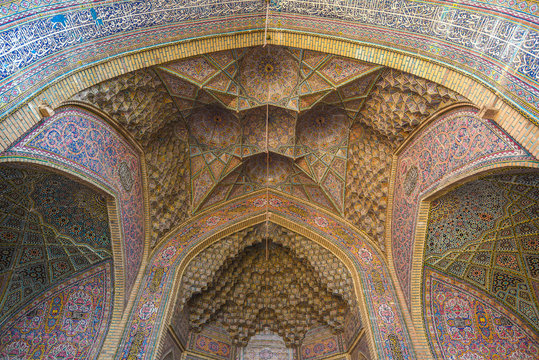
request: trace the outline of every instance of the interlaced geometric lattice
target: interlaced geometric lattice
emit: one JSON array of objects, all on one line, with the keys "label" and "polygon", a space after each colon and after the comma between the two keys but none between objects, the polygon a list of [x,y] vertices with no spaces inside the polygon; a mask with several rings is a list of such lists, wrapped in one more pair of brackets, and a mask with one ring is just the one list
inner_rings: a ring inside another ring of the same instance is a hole
[{"label": "interlaced geometric lattice", "polygon": [[[123,75],[83,91],[73,98],[92,103],[112,116],[143,144],[150,175],[149,180],[152,223],[152,238],[156,241],[189,216],[213,205],[268,186],[265,178],[258,182],[251,180],[252,168],[265,169],[268,165],[262,153],[271,152],[269,169],[289,169],[285,180],[274,188],[344,216],[374,238],[383,249],[390,154],[413,130],[436,111],[464,98],[442,86],[413,75],[348,58],[307,50],[271,45],[264,47],[251,47],[204,54]],[[351,126],[357,131],[353,143],[348,142]]]},{"label": "interlaced geometric lattice", "polygon": [[104,197],[87,187],[65,177],[48,171],[20,168],[3,165],[0,169],[0,324],[10,314],[28,301],[52,286],[97,263],[112,258],[107,208]]},{"label": "interlaced geometric lattice", "polygon": [[460,187],[432,202],[429,217],[429,223],[425,249],[425,262],[449,275],[462,279],[487,292],[527,320],[539,332],[539,174],[534,172],[520,175],[496,175],[471,182]]}]

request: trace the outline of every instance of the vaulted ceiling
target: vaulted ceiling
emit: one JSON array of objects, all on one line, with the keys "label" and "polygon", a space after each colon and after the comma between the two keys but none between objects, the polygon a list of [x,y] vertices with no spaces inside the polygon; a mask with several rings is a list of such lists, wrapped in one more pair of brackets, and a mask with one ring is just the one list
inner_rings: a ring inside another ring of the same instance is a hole
[{"label": "vaulted ceiling", "polygon": [[442,86],[406,73],[334,55],[286,47],[267,46],[238,49],[202,55],[127,74],[89,88],[74,96],[72,100],[87,102],[106,112],[129,131],[144,148],[148,167],[151,211],[154,242],[187,218],[214,205],[260,189],[269,188],[284,192],[345,217],[373,238],[383,250],[391,154],[415,128],[438,110],[466,99]]}]

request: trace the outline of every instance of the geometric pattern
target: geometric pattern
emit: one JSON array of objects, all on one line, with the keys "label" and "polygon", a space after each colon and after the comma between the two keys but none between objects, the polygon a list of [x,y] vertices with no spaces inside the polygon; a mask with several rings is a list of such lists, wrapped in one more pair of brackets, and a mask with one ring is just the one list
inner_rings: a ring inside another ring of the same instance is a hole
[{"label": "geometric pattern", "polygon": [[217,183],[239,165],[241,161],[234,153],[240,149],[241,139],[241,128],[239,120],[233,113],[216,106],[206,106],[201,108],[194,110],[187,124],[189,135],[192,202],[193,210],[197,210]]},{"label": "geometric pattern", "polygon": [[491,176],[465,184],[431,203],[425,250],[425,262],[432,268],[479,288],[502,303],[525,320],[539,333],[539,174],[534,172],[515,175],[509,174]]},{"label": "geometric pattern", "polygon": [[[344,200],[348,131],[351,120],[355,118],[378,76],[380,67],[341,57],[316,52],[276,46],[268,46],[218,52],[189,58],[158,67],[157,71],[185,120],[190,136],[192,207],[194,211],[234,197],[232,184],[237,177],[242,181],[241,169],[229,176],[246,158],[266,151],[274,152],[295,160],[307,177],[299,182],[308,184],[306,190],[295,181],[280,189],[309,201],[314,201],[326,208],[342,214],[344,206]],[[217,186],[225,179],[230,184]]]},{"label": "geometric pattern", "polygon": [[350,123],[345,112],[333,106],[320,106],[302,114],[298,117],[296,156],[300,158],[296,160],[297,165],[323,188],[335,207],[342,213],[343,212],[346,170],[347,152]]},{"label": "geometric pattern", "polygon": [[393,149],[394,144],[383,135],[374,130],[356,123],[350,131],[346,180],[345,209],[344,214],[347,219],[364,231],[376,242],[381,249],[385,250],[385,233],[387,205]]},{"label": "geometric pattern", "polygon": [[306,333],[302,346],[300,348],[301,360],[315,360],[328,357],[340,353],[344,351],[340,335],[336,335],[331,332],[331,328],[327,327],[323,327],[319,328],[313,329]]},{"label": "geometric pattern", "polygon": [[410,277],[412,265],[416,223],[418,214],[418,209],[422,196],[447,179],[472,171],[477,171],[486,166],[496,163],[515,161],[534,161],[533,157],[502,131],[490,120],[481,119],[477,114],[477,110],[469,108],[461,108],[443,114],[422,131],[417,137],[413,139],[399,155],[396,169],[396,173],[392,219],[391,242],[394,266],[408,306],[410,306]]},{"label": "geometric pattern", "polygon": [[[533,113],[538,102],[535,65],[537,61],[537,31],[535,27],[537,7],[536,2],[516,1],[492,4],[481,1],[468,1],[464,4],[429,1],[421,3],[402,0],[394,7],[382,0],[372,4],[359,1],[351,3],[339,2],[338,5],[308,1],[283,1],[270,5],[270,30],[308,32],[394,48],[407,53],[418,52],[420,57],[455,65],[468,74],[475,74],[492,87],[496,87]],[[0,107],[7,112],[20,104],[21,100],[37,93],[66,72],[80,69],[87,63],[97,63],[126,52],[158,46],[172,42],[237,31],[260,30],[266,7],[256,0],[237,0],[221,3],[189,1],[178,3],[169,0],[127,3],[120,7],[112,7],[105,1],[73,3],[69,8],[58,7],[59,1],[52,0],[49,7],[40,1],[20,1],[6,2],[0,8],[0,22],[3,26],[2,57],[0,72]],[[506,71],[507,83],[500,85],[500,80]],[[27,34],[26,42],[21,43],[19,34]],[[519,41],[525,41],[525,47],[514,46]],[[291,41],[280,35],[278,41]],[[65,33],[77,33],[71,37],[65,37]],[[25,20],[13,21],[14,17]],[[302,38],[301,43],[308,42]]]},{"label": "geometric pattern", "polygon": [[[189,132],[192,201],[194,212],[218,203],[269,186],[318,204],[329,210],[342,212],[344,193],[344,182],[346,167],[346,150],[348,138],[348,120],[346,114],[334,108],[320,105],[297,118],[293,111],[272,107],[263,107],[242,112],[239,118],[234,113],[215,105],[206,105],[193,111],[186,121]],[[268,116],[268,136],[269,166],[267,166],[266,149],[266,116]],[[266,171],[269,175],[272,180],[266,181]]]},{"label": "geometric pattern", "polygon": [[[205,289],[214,277],[218,269],[224,264],[227,259],[236,257],[245,247],[264,242],[266,237],[266,232],[273,242],[291,249],[300,260],[308,261],[331,292],[339,295],[353,307],[355,303],[353,292],[353,284],[351,276],[344,264],[329,251],[304,237],[275,224],[270,223],[266,228],[266,224],[258,225],[239,231],[222,239],[209,247],[195,257],[186,268],[182,278],[173,320],[175,327],[179,330],[182,316],[184,303],[195,293]],[[351,327],[361,327],[361,322],[358,314],[353,314],[354,322]]]},{"label": "geometric pattern", "polygon": [[70,100],[86,102],[93,105],[100,110],[106,113],[121,125],[146,148],[147,143],[158,138],[166,127],[179,121],[181,116],[160,79],[152,69],[143,69],[123,75],[111,80],[105,81],[81,91],[73,96]]},{"label": "geometric pattern", "polygon": [[[209,327],[202,333],[192,333],[189,343],[190,349],[200,353],[221,359],[225,359],[226,360],[230,358],[232,354],[231,347],[231,342],[230,338],[225,330],[217,327]],[[220,339],[224,338],[224,342]]]},{"label": "geometric pattern", "polygon": [[229,229],[245,220],[264,214],[266,205],[269,205],[269,211],[318,233],[350,255],[359,272],[365,292],[367,311],[371,319],[372,337],[377,351],[385,356],[401,356],[407,359],[415,358],[408,333],[405,327],[401,309],[396,298],[394,286],[380,254],[368,242],[364,241],[362,235],[333,216],[278,193],[270,192],[269,200],[266,194],[253,195],[226,204],[210,213],[204,214],[193,219],[177,229],[174,235],[156,249],[151,258],[133,310],[129,316],[127,325],[117,357],[123,359],[131,357],[150,358],[156,353],[157,347],[154,341],[144,341],[145,336],[155,339],[158,333],[166,324],[161,320],[172,306],[172,299],[166,296],[174,284],[175,267],[183,260],[188,252],[212,234],[217,234],[224,229]]},{"label": "geometric pattern", "polygon": [[97,359],[109,325],[113,298],[113,287],[112,280],[113,276],[112,261],[109,260],[101,263],[82,273],[63,281],[39,296],[8,319],[0,329],[0,359]]},{"label": "geometric pattern", "polygon": [[530,360],[539,359],[539,343],[537,334],[509,310],[499,305],[499,302],[466,283],[453,278],[434,270],[427,265],[424,269],[423,284],[423,315],[427,332],[427,336],[433,354],[436,359],[489,359]]},{"label": "geometric pattern", "polygon": [[[266,225],[262,224],[239,231],[226,237],[207,248],[193,259],[184,271],[174,312],[172,323],[175,329],[182,329],[186,310],[197,315],[200,309],[184,306],[186,301],[197,297],[201,293],[212,287],[212,282],[216,282],[216,277],[222,275],[222,269],[235,259],[247,248],[255,245],[265,247]],[[272,246],[278,245],[290,251],[298,261],[307,261],[314,272],[331,293],[336,294],[352,307],[356,306],[353,294],[353,283],[349,272],[341,261],[326,249],[301,236],[274,224],[269,224],[267,230]],[[357,314],[353,314],[353,320],[347,315],[345,321],[345,326],[353,325],[357,330],[361,329],[361,322]],[[246,307],[238,318],[244,318],[247,325],[251,321]],[[283,321],[293,322],[293,316],[285,311]],[[226,322],[231,321],[226,319],[219,322],[228,329]],[[280,296],[277,292],[269,297],[276,297],[285,296],[283,291]],[[204,332],[209,325],[205,323],[202,328]],[[256,302],[256,298],[252,298],[249,302]],[[241,293],[246,290],[237,289]],[[355,324],[349,324],[350,319]],[[213,298],[214,303],[219,299]],[[276,306],[273,303],[270,307]]]},{"label": "geometric pattern", "polygon": [[462,96],[440,85],[413,75],[391,69],[383,69],[380,74],[358,115],[357,120],[351,130],[346,188],[351,190],[346,192],[345,216],[373,238],[379,245],[381,249],[385,249],[385,224],[392,155],[395,149],[408,137],[411,132],[430,117],[434,112],[447,106],[456,101],[465,100]]},{"label": "geometric pattern", "polygon": [[152,227],[152,233],[151,242],[152,246],[175,226],[187,219],[190,213],[190,182],[189,159],[189,148],[187,131],[182,124],[173,124],[166,127],[151,141],[145,146],[145,156],[147,169],[150,211],[150,216]]},{"label": "geometric pattern", "polygon": [[1,166],[0,172],[0,323],[21,306],[58,283],[96,264],[112,257],[108,216],[105,198],[88,187],[60,175],[47,171],[9,166]]},{"label": "geometric pattern", "polygon": [[435,112],[457,101],[466,101],[464,97],[440,85],[417,76],[392,69],[386,69],[380,75],[358,117],[358,121],[377,131],[399,145],[413,130]]},{"label": "geometric pattern", "polygon": [[[148,69],[136,71],[99,84],[76,95],[72,98],[90,102],[106,111],[129,131],[145,147],[150,176],[149,180],[150,196],[154,243],[171,229],[191,215],[218,203],[267,186],[252,182],[242,164],[255,155],[269,151],[293,160],[289,165],[293,169],[288,180],[276,188],[347,217],[379,242],[382,248],[387,197],[389,148],[377,146],[378,141],[389,142],[402,141],[404,137],[436,110],[462,98],[443,87],[412,75],[347,58],[313,51],[270,45],[216,52],[192,57]],[[356,162],[348,161],[348,132],[355,121],[355,129],[375,134],[368,139],[356,138],[358,143],[352,146]],[[186,162],[182,148],[187,145],[181,123],[187,128],[190,162]],[[261,156],[250,162],[262,172],[266,168]],[[346,191],[347,184],[353,183],[355,191]],[[347,178],[347,167],[350,162],[352,177]],[[163,149],[174,156],[162,156]],[[191,198],[188,202],[184,194],[189,191]],[[192,179],[187,182],[188,171]]]},{"label": "geometric pattern", "polygon": [[[355,60],[313,51],[269,45],[217,52],[184,59],[158,67],[159,73],[163,75],[166,84],[183,112],[190,112],[196,102],[208,103],[212,99],[222,106],[233,111],[241,111],[265,105],[271,105],[299,112],[309,109],[320,102],[335,104],[344,104],[344,107],[354,118],[374,80],[376,71],[380,67]],[[178,78],[193,85],[180,85]]]}]

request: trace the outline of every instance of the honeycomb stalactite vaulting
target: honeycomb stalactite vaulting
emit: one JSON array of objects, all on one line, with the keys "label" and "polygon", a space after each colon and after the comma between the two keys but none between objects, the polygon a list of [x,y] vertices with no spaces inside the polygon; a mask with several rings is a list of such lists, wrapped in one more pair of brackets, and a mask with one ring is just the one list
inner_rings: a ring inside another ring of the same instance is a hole
[{"label": "honeycomb stalactite vaulting", "polygon": [[191,310],[189,318],[192,328],[196,331],[200,331],[204,325],[216,321],[222,324],[231,336],[235,345],[243,347],[247,345],[250,337],[266,328],[280,335],[289,347],[299,346],[308,330],[315,326],[328,325],[336,332],[342,332],[348,304],[340,297],[330,293],[320,280],[314,269],[308,262],[299,260],[291,250],[273,242],[266,248],[264,243],[258,243],[246,248],[234,258],[229,258],[217,272],[211,284],[200,293],[196,294],[187,302]]},{"label": "honeycomb stalactite vaulting", "polygon": [[442,86],[416,76],[392,69],[384,71],[376,83],[358,116],[359,122],[373,128],[391,140],[399,144],[419,125],[435,112],[455,102],[466,100],[462,96]]},{"label": "honeycomb stalactite vaulting", "polygon": [[375,240],[384,249],[384,243],[385,225],[392,156],[392,144],[377,132],[365,127],[356,125],[352,128],[350,138],[347,183],[347,189],[354,189],[349,191],[344,215],[355,224],[361,224],[362,229]]},{"label": "honeycomb stalactite vaulting", "polygon": [[174,126],[169,126],[160,137],[147,144],[145,156],[147,167],[149,197],[152,222],[152,243],[161,238],[175,226],[187,218],[190,210],[189,156],[188,149],[187,133],[184,125],[178,124]]},{"label": "honeycomb stalactite vaulting", "polygon": [[147,167],[150,210],[152,222],[152,245],[174,226],[188,218],[190,208],[189,199],[189,164],[187,132],[181,121],[181,116],[166,88],[156,74],[151,70],[140,70],[100,83],[77,94],[71,99],[89,103],[108,114],[121,125],[143,146]]},{"label": "honeycomb stalactite vaulting", "polygon": [[144,144],[159,135],[166,126],[179,120],[180,114],[166,88],[153,70],[145,69],[123,75],[119,77],[106,81],[84,90],[75,95],[72,99],[89,103],[108,114],[129,131],[132,136]]},{"label": "honeycomb stalactite vaulting", "polygon": [[[244,346],[251,335],[260,330],[261,322],[268,313],[264,309],[269,308],[273,312],[271,318],[278,320],[273,326],[286,323],[288,327],[271,329],[280,334],[290,347],[300,343],[306,331],[317,325],[328,325],[339,333],[343,328],[347,309],[357,306],[354,299],[353,286],[350,274],[342,262],[327,250],[313,242],[280,226],[269,224],[268,229],[262,224],[231,235],[212,245],[196,256],[188,265],[183,276],[173,319],[173,327],[182,329],[186,309],[191,312],[191,326],[198,330],[212,322],[219,322],[227,329],[237,345]],[[265,246],[266,230],[273,245],[269,252],[271,256],[268,264],[265,260]],[[331,308],[339,309],[338,314],[326,315],[323,309],[329,302]],[[268,306],[264,303],[266,294],[271,301]],[[280,267],[284,269],[275,274],[270,272]],[[286,335],[286,328],[295,335]],[[240,330],[238,323],[245,324]],[[264,269],[269,264],[270,271]],[[265,293],[256,286],[264,288]]]}]

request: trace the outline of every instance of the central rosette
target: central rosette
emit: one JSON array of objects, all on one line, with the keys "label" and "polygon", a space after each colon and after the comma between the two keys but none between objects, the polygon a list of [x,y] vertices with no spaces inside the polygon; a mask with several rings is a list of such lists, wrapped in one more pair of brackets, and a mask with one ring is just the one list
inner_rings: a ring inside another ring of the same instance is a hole
[{"label": "central rosette", "polygon": [[261,103],[271,102],[275,104],[290,97],[295,88],[298,83],[298,62],[286,50],[278,47],[269,46],[253,48],[242,60],[241,75],[241,79],[247,93]]}]

